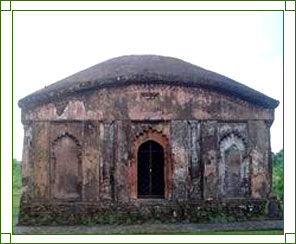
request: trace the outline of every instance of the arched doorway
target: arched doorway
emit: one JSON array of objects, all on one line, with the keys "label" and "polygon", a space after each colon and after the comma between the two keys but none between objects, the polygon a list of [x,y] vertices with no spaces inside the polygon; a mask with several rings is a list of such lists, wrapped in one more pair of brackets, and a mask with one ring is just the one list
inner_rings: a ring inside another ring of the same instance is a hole
[{"label": "arched doorway", "polygon": [[162,146],[153,140],[149,140],[140,145],[137,156],[138,160],[138,175],[137,179],[138,179],[137,185],[138,193],[138,198],[164,198],[165,187],[164,178],[164,151]]}]

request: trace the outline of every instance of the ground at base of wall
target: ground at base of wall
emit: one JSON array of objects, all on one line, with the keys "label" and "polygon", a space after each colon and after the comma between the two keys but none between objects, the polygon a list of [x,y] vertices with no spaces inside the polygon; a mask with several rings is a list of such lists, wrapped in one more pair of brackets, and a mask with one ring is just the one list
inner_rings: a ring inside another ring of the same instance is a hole
[{"label": "ground at base of wall", "polygon": [[126,203],[110,202],[102,203],[45,203],[30,201],[22,201],[19,218],[19,225],[79,225],[118,224],[128,225],[148,223],[151,224],[173,224],[180,223],[184,224],[193,223],[226,223],[255,220],[282,219],[282,213],[279,202],[272,200],[245,200],[234,200],[225,202],[213,201],[189,202],[164,201],[158,202]]},{"label": "ground at base of wall", "polygon": [[268,221],[251,221],[230,223],[202,224],[152,224],[130,225],[110,225],[82,226],[13,226],[13,234],[171,234],[176,233],[183,234],[187,233],[194,234],[206,234],[204,233],[223,234],[283,234],[283,220],[270,220]]}]

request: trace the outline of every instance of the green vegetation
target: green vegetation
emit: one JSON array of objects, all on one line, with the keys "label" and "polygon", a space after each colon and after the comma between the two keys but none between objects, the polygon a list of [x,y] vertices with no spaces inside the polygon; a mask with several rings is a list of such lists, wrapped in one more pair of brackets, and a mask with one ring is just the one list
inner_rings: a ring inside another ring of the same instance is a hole
[{"label": "green vegetation", "polygon": [[20,162],[15,159],[13,161],[13,216],[14,218],[18,215],[19,211],[19,206],[21,194],[22,187],[21,178],[21,162]]},{"label": "green vegetation", "polygon": [[283,163],[284,165],[283,158],[283,150],[281,150],[281,151],[275,154],[273,154],[273,170],[272,181],[273,188],[272,190],[274,195],[282,200],[283,200],[283,189],[284,185],[283,172]]}]

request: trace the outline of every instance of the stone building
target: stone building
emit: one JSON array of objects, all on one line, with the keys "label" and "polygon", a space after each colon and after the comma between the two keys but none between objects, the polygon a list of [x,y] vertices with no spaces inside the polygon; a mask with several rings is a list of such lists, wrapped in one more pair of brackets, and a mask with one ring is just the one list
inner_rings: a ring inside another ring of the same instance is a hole
[{"label": "stone building", "polygon": [[20,224],[64,223],[82,223],[86,219],[98,223],[113,222],[151,218],[199,221],[202,217],[199,210],[203,208],[210,213],[249,216],[264,214],[266,210],[266,204],[270,203],[272,167],[270,141],[270,128],[274,119],[274,109],[278,106],[279,102],[259,92],[226,77],[175,58],[150,55],[117,57],[93,66],[46,87],[20,100],[19,105],[22,110],[22,122],[25,130],[22,167],[23,183],[23,193],[21,201]]}]

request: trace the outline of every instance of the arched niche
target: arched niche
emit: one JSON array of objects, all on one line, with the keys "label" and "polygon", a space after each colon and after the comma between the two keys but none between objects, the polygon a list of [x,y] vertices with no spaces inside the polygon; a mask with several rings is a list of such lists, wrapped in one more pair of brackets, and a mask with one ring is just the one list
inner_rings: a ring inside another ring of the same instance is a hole
[{"label": "arched niche", "polygon": [[231,133],[226,136],[220,141],[220,154],[221,158],[219,168],[220,188],[221,196],[231,198],[240,197],[244,197],[248,192],[249,165],[249,161],[246,152],[246,144],[241,136]]},{"label": "arched niche", "polygon": [[52,144],[52,151],[51,180],[51,192],[52,198],[60,200],[77,200],[81,198],[82,190],[82,172],[81,151],[81,147],[77,139],[73,136],[67,133],[65,133],[54,140]]}]

